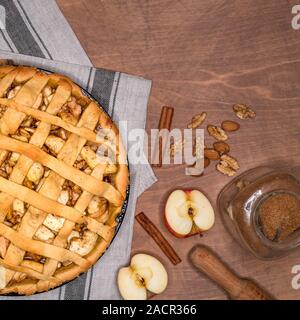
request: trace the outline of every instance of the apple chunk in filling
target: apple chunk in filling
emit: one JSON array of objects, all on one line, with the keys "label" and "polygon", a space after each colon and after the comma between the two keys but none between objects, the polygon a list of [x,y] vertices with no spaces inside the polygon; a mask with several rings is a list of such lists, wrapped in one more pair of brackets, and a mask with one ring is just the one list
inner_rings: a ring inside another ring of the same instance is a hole
[{"label": "apple chunk in filling", "polygon": [[204,194],[197,190],[175,190],[170,195],[167,201],[165,211],[165,221],[167,227],[171,233],[178,237],[185,237],[209,230],[213,226],[215,218],[214,211],[210,202]]}]

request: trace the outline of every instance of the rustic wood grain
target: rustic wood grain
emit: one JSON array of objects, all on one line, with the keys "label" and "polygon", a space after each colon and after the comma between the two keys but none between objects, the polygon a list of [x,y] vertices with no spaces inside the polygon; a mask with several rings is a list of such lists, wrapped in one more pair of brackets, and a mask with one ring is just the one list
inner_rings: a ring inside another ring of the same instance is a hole
[{"label": "rustic wood grain", "polygon": [[[300,164],[300,116],[299,112],[300,96],[300,30],[296,31],[291,28],[291,8],[298,1],[248,0],[211,0],[207,1],[193,0],[134,0],[121,1],[107,0],[59,0],[58,3],[95,66],[126,72],[153,79],[153,87],[149,105],[147,124],[148,129],[157,127],[162,104],[175,107],[173,127],[185,128],[193,115],[204,111],[208,112],[206,123],[218,124],[224,119],[234,119],[231,108],[233,103],[241,102],[252,105],[257,112],[256,121],[239,121],[242,129],[230,135],[231,152],[241,163],[241,172],[255,166],[283,161],[289,165]],[[154,221],[183,259],[191,247],[200,242],[213,248],[240,276],[253,278],[271,293],[279,299],[300,298],[300,291],[291,288],[292,266],[300,263],[299,250],[285,258],[272,262],[261,262],[242,249],[232,240],[222,224],[219,214],[216,209],[216,223],[213,229],[202,238],[198,236],[182,240],[175,238],[168,233],[163,223],[164,203],[169,192],[175,188],[198,188],[204,191],[215,205],[220,189],[231,180],[216,172],[213,163],[201,179],[184,176],[184,166],[170,166],[155,170],[159,181],[138,200],[137,212],[143,211]],[[159,257],[167,267],[170,277],[168,289],[156,299],[226,299],[225,294],[205,277],[196,272],[185,258],[179,266],[173,266],[158,249],[156,244],[136,222],[134,230],[133,252],[147,252]]]}]

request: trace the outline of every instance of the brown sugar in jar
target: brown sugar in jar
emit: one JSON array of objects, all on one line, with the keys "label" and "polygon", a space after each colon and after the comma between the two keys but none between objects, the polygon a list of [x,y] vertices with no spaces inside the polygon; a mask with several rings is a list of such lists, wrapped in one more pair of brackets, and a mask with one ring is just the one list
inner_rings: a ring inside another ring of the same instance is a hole
[{"label": "brown sugar in jar", "polygon": [[279,242],[284,240],[295,231],[300,228],[300,202],[298,198],[294,195],[286,193],[279,193],[268,197],[263,201],[259,208],[259,221],[261,225],[263,234],[270,240]]},{"label": "brown sugar in jar", "polygon": [[225,226],[235,240],[245,248],[252,252],[256,257],[263,259],[274,259],[285,255],[295,248],[300,247],[300,170],[298,175],[288,169],[284,170],[270,167],[257,167],[244,173],[230,182],[221,192],[218,198],[218,208]]}]

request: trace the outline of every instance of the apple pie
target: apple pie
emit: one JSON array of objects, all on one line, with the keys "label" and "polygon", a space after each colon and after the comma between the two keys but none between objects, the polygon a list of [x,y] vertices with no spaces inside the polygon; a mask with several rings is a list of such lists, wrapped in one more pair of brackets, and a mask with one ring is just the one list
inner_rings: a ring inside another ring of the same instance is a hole
[{"label": "apple pie", "polygon": [[19,294],[28,295],[49,290],[75,278],[90,268],[104,252],[114,237],[118,218],[126,199],[129,177],[126,153],[117,128],[110,118],[96,102],[88,96],[66,76],[49,73],[30,67],[4,65],[0,67],[0,294]]}]

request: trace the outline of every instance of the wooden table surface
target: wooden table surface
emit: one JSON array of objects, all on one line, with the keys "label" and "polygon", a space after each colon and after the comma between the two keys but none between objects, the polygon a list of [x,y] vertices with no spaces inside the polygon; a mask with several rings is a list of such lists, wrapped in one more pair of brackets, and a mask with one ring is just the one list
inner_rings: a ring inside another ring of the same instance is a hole
[{"label": "wooden table surface", "polygon": [[[153,87],[149,103],[147,123],[148,130],[157,127],[162,104],[175,107],[173,126],[184,129],[193,115],[205,110],[208,114],[208,122],[217,124],[226,119],[234,119],[231,107],[234,103],[241,102],[252,105],[257,112],[256,121],[241,121],[241,130],[229,137],[232,153],[240,162],[242,172],[255,166],[279,162],[289,165],[297,165],[300,161],[300,80],[300,32],[291,28],[291,8],[298,1],[248,0],[151,0],[118,0],[58,0],[59,5],[95,66],[126,72],[153,80]],[[300,254],[299,250],[282,259],[271,262],[261,262],[236,244],[224,228],[217,209],[215,227],[201,238],[197,236],[181,240],[170,235],[163,224],[163,209],[167,195],[175,188],[199,188],[207,194],[216,208],[216,199],[220,191],[230,180],[216,171],[211,165],[202,178],[185,177],[183,165],[154,169],[159,181],[139,198],[137,212],[144,211],[156,224],[171,243],[184,261],[175,268],[161,252],[153,241],[136,222],[134,228],[133,252],[147,252],[160,258],[167,267],[170,278],[168,289],[156,298],[167,299],[226,299],[224,292],[203,276],[195,271],[187,260],[187,253],[195,244],[203,243],[213,248],[240,275],[253,278],[279,299],[300,298],[300,291],[291,288],[292,270],[293,265],[300,264]]]}]

